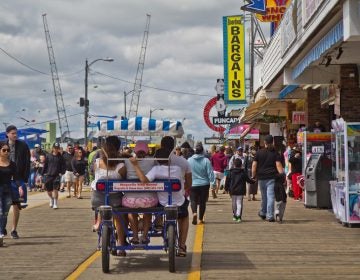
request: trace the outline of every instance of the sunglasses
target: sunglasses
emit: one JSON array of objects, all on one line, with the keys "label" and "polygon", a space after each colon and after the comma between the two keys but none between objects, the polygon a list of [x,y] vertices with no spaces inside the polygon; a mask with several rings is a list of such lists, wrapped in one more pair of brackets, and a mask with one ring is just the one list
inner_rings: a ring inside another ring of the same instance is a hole
[{"label": "sunglasses", "polygon": [[11,149],[1,149],[2,152],[8,152],[9,154],[10,150]]}]

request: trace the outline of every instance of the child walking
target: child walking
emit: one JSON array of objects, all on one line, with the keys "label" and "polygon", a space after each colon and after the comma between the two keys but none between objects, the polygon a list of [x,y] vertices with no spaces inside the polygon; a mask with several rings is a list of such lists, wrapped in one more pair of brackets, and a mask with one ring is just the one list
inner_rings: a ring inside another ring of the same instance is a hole
[{"label": "child walking", "polygon": [[243,198],[246,193],[246,182],[253,184],[256,182],[250,178],[247,174],[242,168],[242,161],[239,157],[234,160],[234,165],[232,169],[231,168],[227,177],[226,176],[225,186],[225,190],[228,191],[232,198],[233,220],[239,223],[241,220],[243,208]]}]

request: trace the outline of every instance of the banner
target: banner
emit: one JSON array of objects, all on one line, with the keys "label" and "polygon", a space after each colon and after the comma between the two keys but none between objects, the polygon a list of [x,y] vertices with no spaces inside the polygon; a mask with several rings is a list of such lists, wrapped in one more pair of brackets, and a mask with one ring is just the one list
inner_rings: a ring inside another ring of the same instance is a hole
[{"label": "banner", "polygon": [[225,16],[223,19],[223,28],[224,72],[224,85],[225,103],[230,104],[242,104],[246,103],[245,80],[245,42],[243,18],[240,16]]}]

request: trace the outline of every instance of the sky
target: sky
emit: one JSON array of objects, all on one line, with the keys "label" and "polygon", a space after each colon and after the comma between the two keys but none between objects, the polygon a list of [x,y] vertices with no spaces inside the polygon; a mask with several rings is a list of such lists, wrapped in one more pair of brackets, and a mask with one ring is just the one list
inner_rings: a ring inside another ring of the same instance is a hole
[{"label": "sky", "polygon": [[[152,118],[182,121],[185,133],[194,135],[195,141],[203,141],[203,137],[211,137],[215,132],[208,128],[203,119],[203,108],[212,97],[216,96],[215,86],[217,78],[223,78],[223,45],[222,16],[242,14],[240,7],[244,2],[240,0],[115,0],[30,0],[24,1],[13,0],[0,2],[0,123],[2,130],[10,123],[19,127],[28,127],[45,128],[45,123],[49,121],[57,122],[57,114],[42,16],[45,12],[52,42],[65,108],[72,137],[79,138],[84,136],[84,109],[78,105],[80,97],[84,97],[85,60],[91,62],[100,58],[114,58],[113,62],[98,61],[91,66],[88,81],[88,97],[90,101],[90,115],[124,116],[124,91],[129,92],[133,89],[146,21],[146,13],[151,15],[150,25],[138,112],[140,116],[149,117],[150,110],[159,109],[152,113]],[[90,117],[89,121],[96,122],[99,117]],[[128,111],[130,102],[131,93],[127,99]]]}]

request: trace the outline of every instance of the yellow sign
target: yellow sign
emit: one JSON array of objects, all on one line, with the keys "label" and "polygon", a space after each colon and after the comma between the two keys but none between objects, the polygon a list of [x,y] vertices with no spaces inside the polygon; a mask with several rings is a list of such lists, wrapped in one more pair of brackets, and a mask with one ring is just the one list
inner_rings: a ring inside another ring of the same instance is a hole
[{"label": "yellow sign", "polygon": [[260,21],[265,22],[280,22],[285,12],[287,7],[291,4],[291,0],[266,0],[266,15],[256,14],[256,16]]},{"label": "yellow sign", "polygon": [[245,41],[243,20],[241,16],[227,16],[223,18],[224,54],[224,87],[225,103],[230,103],[235,104],[246,103],[245,80],[245,49],[244,45]]}]

